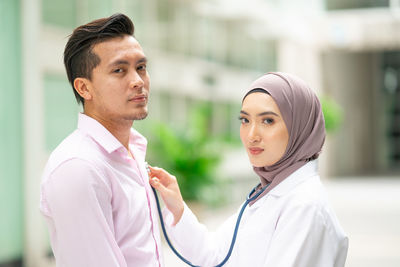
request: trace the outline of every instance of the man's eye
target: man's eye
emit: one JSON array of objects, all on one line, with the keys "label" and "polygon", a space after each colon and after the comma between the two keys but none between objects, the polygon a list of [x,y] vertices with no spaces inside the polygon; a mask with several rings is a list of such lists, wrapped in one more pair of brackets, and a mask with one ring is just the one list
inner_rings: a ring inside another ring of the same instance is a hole
[{"label": "man's eye", "polygon": [[123,71],[123,69],[121,68],[117,68],[119,69],[116,69],[112,72],[117,73],[122,73]]},{"label": "man's eye", "polygon": [[146,65],[141,65],[139,66],[138,66],[137,70],[146,70]]}]

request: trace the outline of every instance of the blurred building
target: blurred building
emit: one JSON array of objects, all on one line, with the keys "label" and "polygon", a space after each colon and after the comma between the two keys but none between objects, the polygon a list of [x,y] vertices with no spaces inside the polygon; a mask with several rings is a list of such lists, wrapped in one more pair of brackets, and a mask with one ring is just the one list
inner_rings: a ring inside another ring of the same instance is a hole
[{"label": "blurred building", "polygon": [[[237,117],[243,92],[251,81],[267,71],[287,71],[298,75],[308,82],[319,95],[329,95],[343,108],[343,123],[334,135],[328,136],[326,152],[321,160],[323,171],[328,176],[360,175],[372,173],[399,174],[400,159],[400,0],[294,0],[210,0],[206,1],[172,0],[0,0],[0,24],[2,28],[0,39],[0,106],[1,110],[0,153],[0,266],[22,266],[22,259],[27,267],[43,267],[51,263],[47,233],[38,211],[39,189],[42,170],[49,154],[62,139],[75,128],[78,110],[62,64],[64,46],[73,28],[90,20],[120,12],[127,13],[135,22],[136,34],[148,57],[152,88],[149,118],[168,122],[177,127],[184,127],[188,111],[198,100],[212,101],[214,114],[209,129],[216,133],[225,133],[237,139],[238,124]],[[144,122],[137,125],[145,131],[146,126]]]}]

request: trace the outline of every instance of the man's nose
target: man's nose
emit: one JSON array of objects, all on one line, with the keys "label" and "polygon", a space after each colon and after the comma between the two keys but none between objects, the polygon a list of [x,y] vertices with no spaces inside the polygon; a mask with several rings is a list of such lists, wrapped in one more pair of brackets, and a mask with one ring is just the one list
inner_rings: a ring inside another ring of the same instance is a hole
[{"label": "man's nose", "polygon": [[142,77],[135,71],[132,75],[131,78],[130,84],[130,88],[135,89],[139,89],[143,87],[144,86],[144,82]]}]

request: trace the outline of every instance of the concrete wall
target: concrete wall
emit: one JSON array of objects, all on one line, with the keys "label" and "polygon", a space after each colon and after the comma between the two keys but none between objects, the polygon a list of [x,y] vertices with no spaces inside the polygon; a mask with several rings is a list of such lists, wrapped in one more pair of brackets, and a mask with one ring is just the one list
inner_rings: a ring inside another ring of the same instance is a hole
[{"label": "concrete wall", "polygon": [[332,137],[330,149],[331,161],[329,173],[333,175],[357,175],[371,173],[379,169],[377,158],[379,155],[379,142],[382,134],[380,124],[381,108],[379,94],[379,78],[377,73],[379,73],[378,56],[376,53],[364,52],[360,53],[334,51],[322,53],[322,60],[323,74],[322,72],[323,85],[325,93],[334,98],[343,109],[343,119],[341,127]]}]

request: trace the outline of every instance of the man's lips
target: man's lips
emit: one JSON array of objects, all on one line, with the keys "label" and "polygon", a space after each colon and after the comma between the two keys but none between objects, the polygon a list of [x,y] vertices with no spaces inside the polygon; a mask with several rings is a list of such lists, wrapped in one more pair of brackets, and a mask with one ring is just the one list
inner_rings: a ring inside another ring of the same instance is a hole
[{"label": "man's lips", "polygon": [[249,149],[250,153],[254,155],[257,155],[263,152],[264,150],[264,149],[256,147],[252,147],[250,148]]},{"label": "man's lips", "polygon": [[129,101],[136,102],[143,102],[147,100],[147,96],[145,95],[138,95],[134,97],[129,99]]}]

